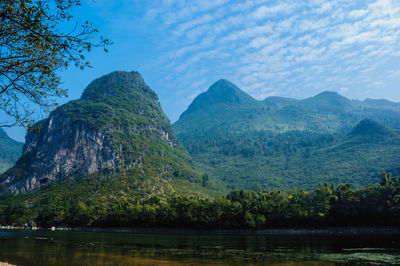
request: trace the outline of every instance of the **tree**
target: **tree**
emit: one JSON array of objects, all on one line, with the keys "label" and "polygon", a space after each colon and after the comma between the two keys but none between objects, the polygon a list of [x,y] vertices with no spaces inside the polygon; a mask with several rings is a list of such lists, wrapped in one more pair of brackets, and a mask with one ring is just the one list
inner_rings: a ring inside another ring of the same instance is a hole
[{"label": "tree", "polygon": [[[80,5],[80,0],[0,0],[0,112],[7,114],[9,119],[0,121],[0,127],[17,125],[29,128],[33,120],[32,106],[39,106],[43,111],[48,111],[56,106],[55,98],[67,96],[67,90],[60,88],[61,81],[59,75],[60,69],[65,69],[72,64],[81,69],[91,66],[85,58],[85,53],[91,51],[93,47],[102,47],[106,51],[110,44],[109,40],[102,37],[95,41],[92,40],[98,31],[94,26],[87,21],[81,24],[74,20],[71,14],[74,8]],[[64,29],[71,26],[69,30]]]},{"label": "tree", "polygon": [[203,174],[202,179],[202,185],[203,187],[207,186],[209,179],[209,178],[208,174]]}]

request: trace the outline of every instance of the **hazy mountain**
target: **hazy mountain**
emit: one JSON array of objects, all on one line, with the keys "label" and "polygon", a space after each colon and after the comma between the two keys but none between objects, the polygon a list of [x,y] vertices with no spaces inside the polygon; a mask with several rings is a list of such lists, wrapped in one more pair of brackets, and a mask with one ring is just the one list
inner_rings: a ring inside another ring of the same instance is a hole
[{"label": "hazy mountain", "polygon": [[[36,124],[41,131],[28,133],[22,154],[15,166],[1,176],[0,181],[4,189],[15,192],[30,192],[45,186],[52,181],[65,182],[73,179],[84,188],[83,183],[93,179],[95,183],[99,182],[97,190],[103,191],[108,196],[121,190],[126,194],[174,192],[185,186],[201,182],[201,174],[190,166],[190,157],[178,143],[172,131],[169,121],[161,109],[157,96],[145,83],[138,72],[114,72],[94,80],[83,92],[81,99],[64,104],[51,113],[48,118]],[[101,185],[104,180],[111,177],[113,181],[104,187]],[[83,177],[92,176],[84,181],[78,181]],[[94,193],[95,190],[89,190],[84,193]],[[193,189],[193,193],[199,192]]]},{"label": "hazy mountain", "polygon": [[390,129],[372,120],[368,119],[364,119],[348,134],[352,136],[357,136],[374,139],[378,141],[380,140],[384,141],[389,140],[393,138],[398,138],[399,136],[397,131]]},{"label": "hazy mountain", "polygon": [[[192,156],[200,169],[208,173],[211,177],[222,180],[230,188],[242,188],[249,189],[281,187],[311,187],[321,181],[354,182],[359,185],[378,181],[382,171],[399,168],[400,146],[397,129],[400,125],[400,104],[384,100],[367,100],[363,101],[351,100],[335,92],[323,92],[313,97],[301,100],[279,97],[269,97],[262,101],[255,100],[231,83],[219,81],[194,100],[195,108],[190,105],[173,126],[177,136]],[[240,100],[232,101],[232,91]],[[207,99],[215,99],[216,87],[218,91],[218,101]],[[228,96],[224,101],[223,97],[225,91]],[[200,108],[198,102],[202,103]]]},{"label": "hazy mountain", "polygon": [[208,91],[197,96],[190,106],[185,112],[183,116],[189,113],[196,111],[201,112],[201,110],[209,107],[215,105],[224,106],[222,105],[231,106],[250,106],[258,102],[241,90],[235,85],[227,80],[221,79],[213,84]]},{"label": "hazy mountain", "polygon": [[285,97],[273,96],[272,96],[264,99],[263,102],[266,106],[271,107],[275,107],[280,108],[285,106],[290,105],[300,100]]},{"label": "hazy mountain", "polygon": [[4,130],[0,128],[0,174],[2,173],[14,165],[17,160],[21,154],[22,150],[23,143],[18,142],[10,138]]},{"label": "hazy mountain", "polygon": [[[180,131],[188,132],[192,132],[196,135],[201,134],[206,130],[214,130],[212,129],[235,126],[231,121],[246,121],[246,116],[249,114],[255,113],[263,108],[263,105],[241,90],[237,86],[230,82],[222,79],[213,84],[209,89],[209,90],[199,95],[181,116],[179,120],[175,124],[174,132],[176,133]],[[228,121],[230,125],[226,124]],[[193,121],[188,121],[193,119]]]}]

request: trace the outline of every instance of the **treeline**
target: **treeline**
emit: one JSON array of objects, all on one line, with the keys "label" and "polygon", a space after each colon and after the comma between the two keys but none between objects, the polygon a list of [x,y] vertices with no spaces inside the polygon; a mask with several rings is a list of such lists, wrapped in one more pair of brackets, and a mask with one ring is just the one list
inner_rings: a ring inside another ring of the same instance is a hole
[{"label": "treeline", "polygon": [[384,174],[380,183],[359,188],[354,188],[352,184],[321,184],[316,189],[309,191],[298,189],[287,191],[272,190],[267,192],[243,191],[233,191],[225,196],[214,199],[175,195],[165,196],[153,196],[146,198],[112,197],[101,195],[97,197],[81,195],[81,196],[44,194],[34,202],[23,196],[3,196],[0,200],[0,224],[15,225],[21,225],[33,221],[42,227],[57,226],[89,226],[112,227],[159,227],[209,229],[255,229],[283,227],[356,226],[400,226],[400,179]]}]

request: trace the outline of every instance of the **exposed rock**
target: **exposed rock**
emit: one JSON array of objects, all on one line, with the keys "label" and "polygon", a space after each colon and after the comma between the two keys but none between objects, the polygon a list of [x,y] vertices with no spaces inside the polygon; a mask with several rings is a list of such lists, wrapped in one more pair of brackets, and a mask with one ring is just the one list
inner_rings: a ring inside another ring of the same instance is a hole
[{"label": "exposed rock", "polygon": [[81,121],[71,122],[69,118],[56,114],[50,116],[42,128],[40,133],[31,133],[26,136],[26,144],[23,149],[23,154],[20,160],[26,160],[30,161],[28,177],[22,178],[18,173],[11,174],[3,181],[3,185],[9,184],[9,190],[15,192],[28,192],[47,184],[50,180],[65,179],[71,179],[92,174],[96,172],[117,167],[119,163],[117,153],[113,147],[108,132],[112,129],[105,129],[98,131],[91,130],[86,123]]},{"label": "exposed rock", "polygon": [[86,88],[80,100],[72,101],[58,108],[46,119],[37,124],[41,132],[32,132],[27,134],[22,156],[14,167],[0,177],[1,188],[15,193],[33,191],[47,184],[53,180],[70,180],[100,172],[107,172],[119,168],[128,168],[141,167],[144,157],[149,156],[156,151],[150,147],[153,143],[170,147],[176,147],[176,139],[172,132],[169,122],[162,110],[156,95],[144,82],[139,73],[135,72],[113,72],[94,81]]}]

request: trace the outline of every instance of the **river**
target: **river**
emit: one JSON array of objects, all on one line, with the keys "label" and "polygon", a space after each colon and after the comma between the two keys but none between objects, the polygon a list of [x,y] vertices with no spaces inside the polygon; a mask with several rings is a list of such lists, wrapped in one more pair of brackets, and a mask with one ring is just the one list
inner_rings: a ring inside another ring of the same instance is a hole
[{"label": "river", "polygon": [[368,233],[334,232],[312,233],[300,231],[269,231],[254,233],[232,233],[228,234],[192,232],[181,233],[173,232],[166,233],[136,232],[100,232],[29,230],[0,230],[0,262],[9,263],[15,265],[283,265],[400,265],[400,235],[388,232],[384,233]]}]

